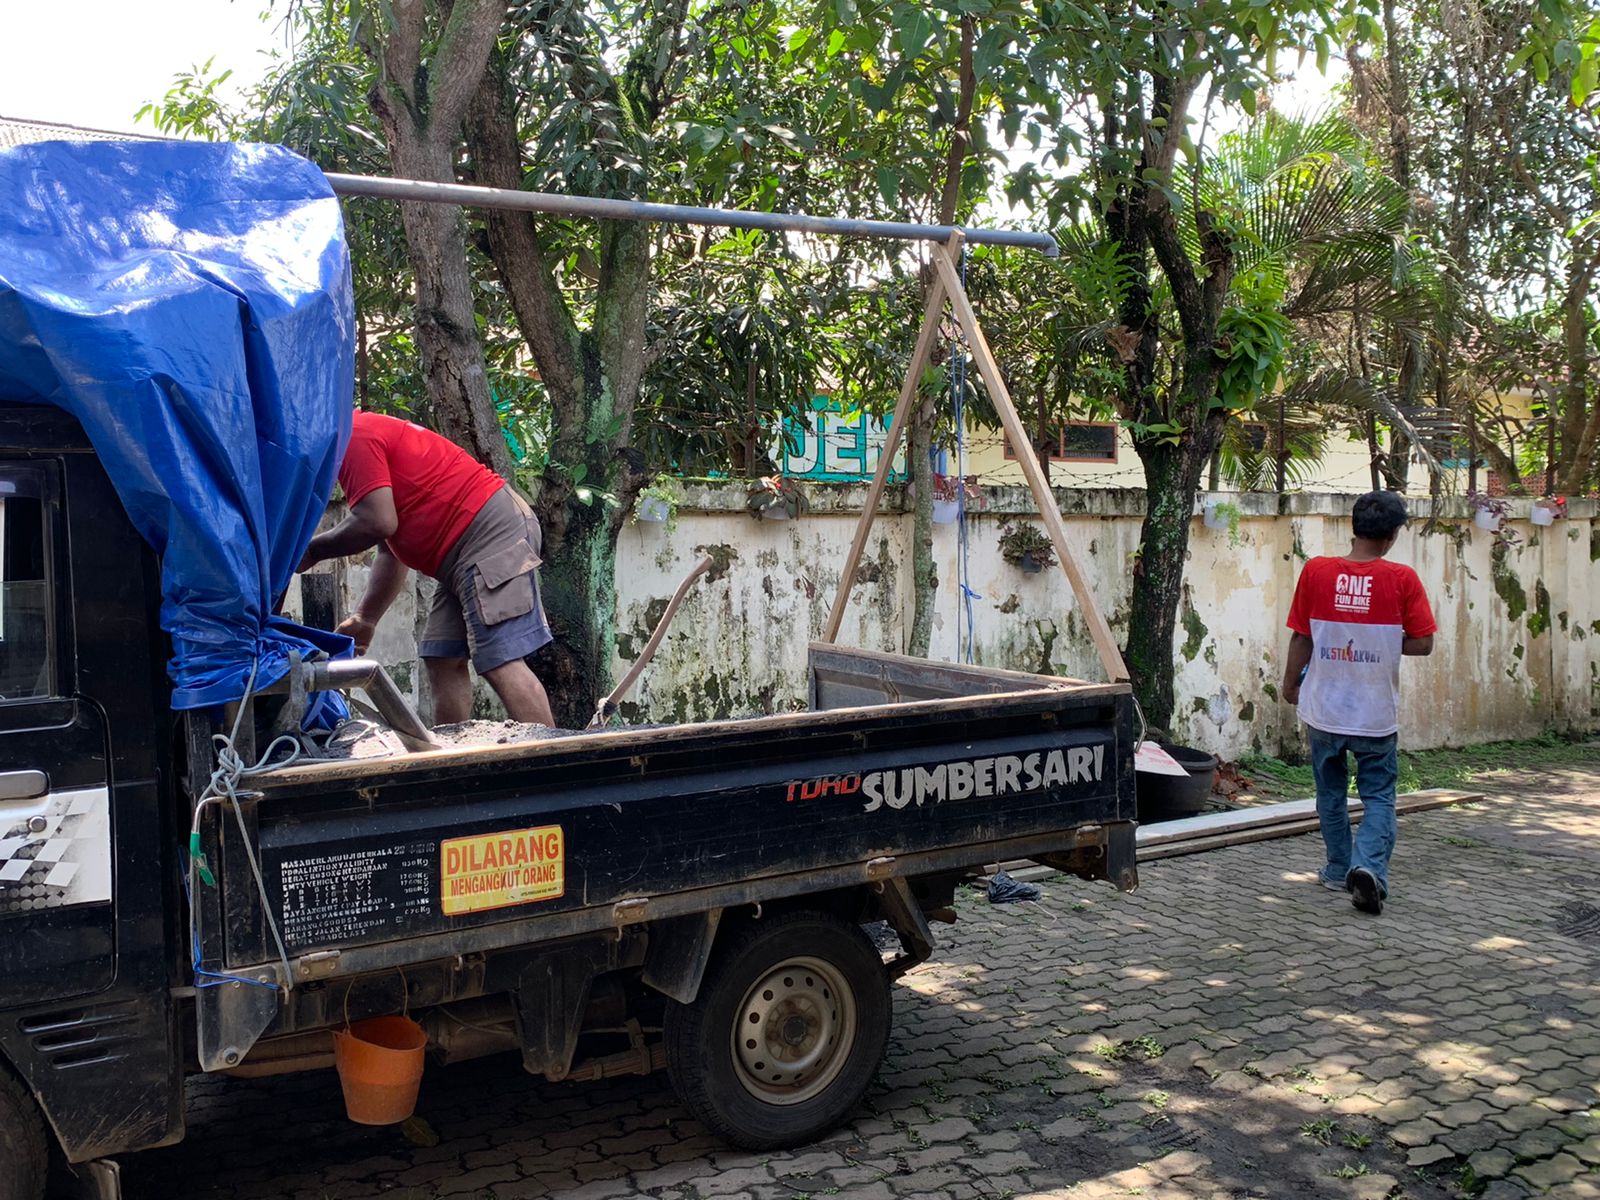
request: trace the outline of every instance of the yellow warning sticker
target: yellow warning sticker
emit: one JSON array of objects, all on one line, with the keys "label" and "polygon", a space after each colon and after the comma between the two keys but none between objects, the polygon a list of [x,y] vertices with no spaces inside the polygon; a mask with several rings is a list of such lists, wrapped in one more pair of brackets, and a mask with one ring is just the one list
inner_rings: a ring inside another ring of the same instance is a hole
[{"label": "yellow warning sticker", "polygon": [[441,843],[441,896],[444,915],[453,916],[552,899],[564,896],[564,835],[560,826],[544,826],[447,840]]}]

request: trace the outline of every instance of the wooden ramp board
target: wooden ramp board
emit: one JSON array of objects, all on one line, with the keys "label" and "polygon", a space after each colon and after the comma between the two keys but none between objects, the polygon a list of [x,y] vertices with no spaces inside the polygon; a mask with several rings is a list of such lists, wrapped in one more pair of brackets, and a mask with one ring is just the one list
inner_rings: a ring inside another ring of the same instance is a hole
[{"label": "wooden ramp board", "polygon": [[[1314,800],[1297,800],[1141,826],[1136,833],[1138,859],[1141,863],[1318,831],[1319,826]],[[1486,799],[1484,794],[1450,789],[1429,789],[1397,796],[1396,809],[1400,816]],[[1057,873],[1053,869],[1024,862],[1004,864],[1004,869],[1015,878],[1026,881],[1046,879]],[[1352,825],[1359,823],[1364,808],[1359,798],[1349,799],[1349,814]]]}]

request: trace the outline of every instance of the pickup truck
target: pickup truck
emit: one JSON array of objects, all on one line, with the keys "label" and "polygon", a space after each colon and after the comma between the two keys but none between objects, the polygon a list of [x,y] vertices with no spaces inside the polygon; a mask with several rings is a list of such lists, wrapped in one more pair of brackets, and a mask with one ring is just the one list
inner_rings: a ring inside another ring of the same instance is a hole
[{"label": "pickup truck", "polygon": [[[250,1076],[330,1067],[333,1031],[353,1020],[405,1012],[424,1027],[436,1062],[514,1051],[533,1074],[576,1081],[665,1068],[685,1106],[725,1139],[751,1149],[801,1144],[849,1118],[875,1072],[891,1029],[891,981],[932,954],[930,923],[953,920],[953,889],[995,862],[1024,857],[1125,889],[1134,887],[1133,702],[1126,684],[1102,685],[813,644],[808,712],[670,727],[624,728],[530,742],[399,751],[379,758],[301,760],[240,779],[234,799],[200,804],[215,767],[212,735],[232,726],[260,736],[313,686],[363,687],[415,746],[426,740],[379,668],[365,660],[315,663],[239,712],[174,713],[164,669],[158,560],[133,527],[75,419],[52,407],[0,405],[0,1200],[36,1200],[52,1156],[103,1195],[116,1193],[115,1156],[183,1137],[185,1078],[200,1071]],[[899,946],[884,952],[862,929],[886,921]],[[191,824],[210,877],[191,869]]]}]

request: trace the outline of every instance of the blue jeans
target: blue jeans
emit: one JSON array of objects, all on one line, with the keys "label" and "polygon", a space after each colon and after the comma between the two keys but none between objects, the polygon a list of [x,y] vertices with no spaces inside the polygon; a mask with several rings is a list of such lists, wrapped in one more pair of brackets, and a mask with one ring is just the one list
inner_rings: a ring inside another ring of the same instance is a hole
[{"label": "blue jeans", "polygon": [[[1387,871],[1397,834],[1396,801],[1398,770],[1396,734],[1381,738],[1359,737],[1326,732],[1307,726],[1315,784],[1317,809],[1328,860],[1321,877],[1340,883],[1352,868],[1364,868],[1375,876],[1383,893],[1388,894]],[[1349,778],[1346,754],[1354,755],[1358,794],[1363,802],[1363,817],[1352,846],[1347,797]]]}]

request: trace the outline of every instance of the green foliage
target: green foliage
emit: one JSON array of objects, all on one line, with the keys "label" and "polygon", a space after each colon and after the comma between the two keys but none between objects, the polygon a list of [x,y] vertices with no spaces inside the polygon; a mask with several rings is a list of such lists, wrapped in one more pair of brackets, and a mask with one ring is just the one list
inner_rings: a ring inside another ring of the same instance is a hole
[{"label": "green foliage", "polygon": [[[1549,769],[1600,764],[1600,744],[1551,732],[1534,739],[1485,743],[1467,748],[1399,752],[1399,791],[1403,793],[1434,788],[1459,788],[1503,776],[1512,771]],[[1301,799],[1314,795],[1315,785],[1310,766],[1288,764],[1280,760],[1261,756],[1245,756],[1240,763],[1241,772],[1250,782],[1250,792],[1260,798]]]},{"label": "green foliage", "polygon": [[1337,1128],[1336,1121],[1325,1118],[1307,1122],[1301,1125],[1300,1130],[1301,1134],[1320,1145],[1327,1146],[1332,1144],[1333,1136]]},{"label": "green foliage", "polygon": [[1230,502],[1221,502],[1209,506],[1214,514],[1225,521],[1230,547],[1237,548],[1241,545],[1243,540],[1240,534],[1240,524],[1242,512],[1237,504]]},{"label": "green foliage", "polygon": [[640,490],[636,500],[633,519],[637,522],[641,520],[641,512],[646,509],[665,512],[664,519],[653,517],[649,519],[655,520],[659,519],[668,535],[676,530],[678,510],[684,499],[683,489],[677,478],[662,473]]},{"label": "green foliage", "polygon": [[239,122],[239,117],[223,104],[224,87],[233,74],[230,68],[214,74],[215,56],[204,63],[176,76],[170,89],[161,100],[146,103],[135,114],[135,121],[149,120],[159,132],[170,136],[212,141],[228,140]]},{"label": "green foliage", "polygon": [[1249,410],[1276,386],[1283,370],[1292,332],[1291,322],[1278,308],[1269,303],[1252,304],[1247,301],[1226,308],[1218,322],[1219,351],[1225,361],[1217,386],[1217,402],[1230,410]]},{"label": "green foliage", "polygon": [[1144,1061],[1150,1061],[1160,1058],[1166,1053],[1167,1047],[1150,1035],[1142,1035],[1135,1038],[1112,1043],[1103,1043],[1095,1047],[1095,1052],[1111,1061],[1123,1061],[1136,1059]]},{"label": "green foliage", "polygon": [[784,418],[805,416],[834,358],[830,342],[816,335],[817,318],[831,299],[829,274],[813,264],[777,253],[771,238],[738,232],[708,246],[697,268],[676,273],[650,317],[651,363],[641,387],[635,444],[653,464],[670,464],[685,475],[735,468],[753,476],[768,473],[774,426]]},{"label": "green foliage", "polygon": [[1540,0],[1533,8],[1525,39],[1506,65],[1511,72],[1528,69],[1541,85],[1564,79],[1570,103],[1576,108],[1584,107],[1600,89],[1600,13],[1583,0]]}]

